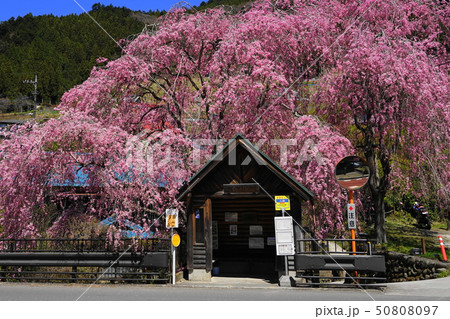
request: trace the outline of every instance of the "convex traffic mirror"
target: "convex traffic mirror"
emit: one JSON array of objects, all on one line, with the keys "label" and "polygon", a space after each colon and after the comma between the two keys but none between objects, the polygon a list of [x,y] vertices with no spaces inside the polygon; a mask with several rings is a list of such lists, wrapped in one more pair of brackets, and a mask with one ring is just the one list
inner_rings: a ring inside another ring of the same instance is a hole
[{"label": "convex traffic mirror", "polygon": [[355,156],[348,156],[339,161],[335,168],[335,176],[338,183],[343,187],[350,190],[355,190],[360,188],[364,186],[367,182],[370,176],[370,170],[365,160],[359,157]]}]

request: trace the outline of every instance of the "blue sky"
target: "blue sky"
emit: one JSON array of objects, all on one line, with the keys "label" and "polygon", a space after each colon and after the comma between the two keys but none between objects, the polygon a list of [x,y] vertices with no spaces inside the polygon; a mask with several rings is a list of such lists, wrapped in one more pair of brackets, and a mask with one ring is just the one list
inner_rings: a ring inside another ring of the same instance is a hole
[{"label": "blue sky", "polygon": [[[141,10],[145,11],[158,9],[161,10],[167,10],[180,1],[178,0],[103,0],[105,1],[97,0],[68,0],[0,0],[0,21],[5,21],[13,17],[23,16],[31,12],[34,16],[48,14],[52,14],[58,16],[70,14],[80,14],[84,11],[75,3],[78,2],[82,7],[88,11],[91,9],[92,5],[99,2],[105,5],[111,4],[120,7],[124,6],[133,10]],[[186,0],[192,5],[198,5],[203,1],[207,2],[207,0]]]}]

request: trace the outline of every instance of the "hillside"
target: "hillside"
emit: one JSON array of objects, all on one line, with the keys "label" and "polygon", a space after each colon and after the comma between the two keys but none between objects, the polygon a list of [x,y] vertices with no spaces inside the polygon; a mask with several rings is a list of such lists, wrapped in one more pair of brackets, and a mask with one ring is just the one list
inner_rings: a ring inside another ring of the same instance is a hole
[{"label": "hillside", "polygon": [[[63,93],[74,86],[83,82],[89,75],[98,57],[104,57],[110,59],[114,59],[121,55],[121,48],[115,44],[111,37],[118,41],[132,38],[143,30],[145,26],[154,24],[160,16],[165,15],[165,11],[136,12],[124,7],[106,6],[98,3],[94,4],[89,14],[110,34],[108,35],[95,24],[87,14],[73,15],[58,17],[52,15],[34,16],[30,14],[0,23],[0,99],[4,98],[22,101],[27,97],[32,96],[33,85],[22,83],[26,80],[31,80],[38,74],[38,103],[49,104],[57,104]],[[202,3],[195,10],[202,10],[221,5],[228,5],[235,6],[238,10],[244,4],[250,1],[236,0],[211,0]],[[3,102],[4,106],[0,108],[0,113],[13,109],[16,102],[11,103]]]},{"label": "hillside", "polygon": [[[34,79],[34,74],[38,75],[40,98],[46,103],[56,103],[65,91],[87,78],[97,58],[103,56],[109,58],[118,57],[121,53],[120,49],[86,14],[57,17],[52,15],[36,16],[28,15],[7,21],[0,25],[0,97],[16,98],[22,95],[29,95],[34,86],[21,83],[28,79]],[[143,23],[133,18],[129,9],[98,5],[93,7],[90,13],[110,34],[113,38],[119,40],[133,34],[139,33],[145,27]]]}]

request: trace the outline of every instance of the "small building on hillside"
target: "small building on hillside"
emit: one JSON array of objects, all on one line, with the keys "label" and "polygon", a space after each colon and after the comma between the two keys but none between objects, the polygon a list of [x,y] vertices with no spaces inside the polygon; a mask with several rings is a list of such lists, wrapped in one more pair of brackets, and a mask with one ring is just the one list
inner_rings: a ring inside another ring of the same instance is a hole
[{"label": "small building on hillside", "polygon": [[290,199],[290,214],[297,223],[301,224],[302,217],[301,204],[313,198],[312,192],[299,183],[241,135],[238,134],[202,168],[195,174],[181,191],[178,199],[186,203],[187,221],[185,254],[189,280],[210,280],[213,275],[232,276],[243,276],[275,279],[284,266],[283,259],[276,256],[274,217],[281,214],[275,210],[274,195],[288,195]]}]

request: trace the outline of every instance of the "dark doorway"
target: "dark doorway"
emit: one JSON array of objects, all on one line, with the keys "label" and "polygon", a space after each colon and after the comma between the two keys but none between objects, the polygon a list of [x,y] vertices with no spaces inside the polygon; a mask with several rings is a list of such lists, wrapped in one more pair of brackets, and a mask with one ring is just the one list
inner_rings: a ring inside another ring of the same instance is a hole
[{"label": "dark doorway", "polygon": [[213,262],[213,275],[218,276],[233,276],[252,277],[268,279],[276,279],[276,256],[274,222],[274,205],[271,199],[258,196],[254,198],[218,198],[212,200],[212,208]]}]

